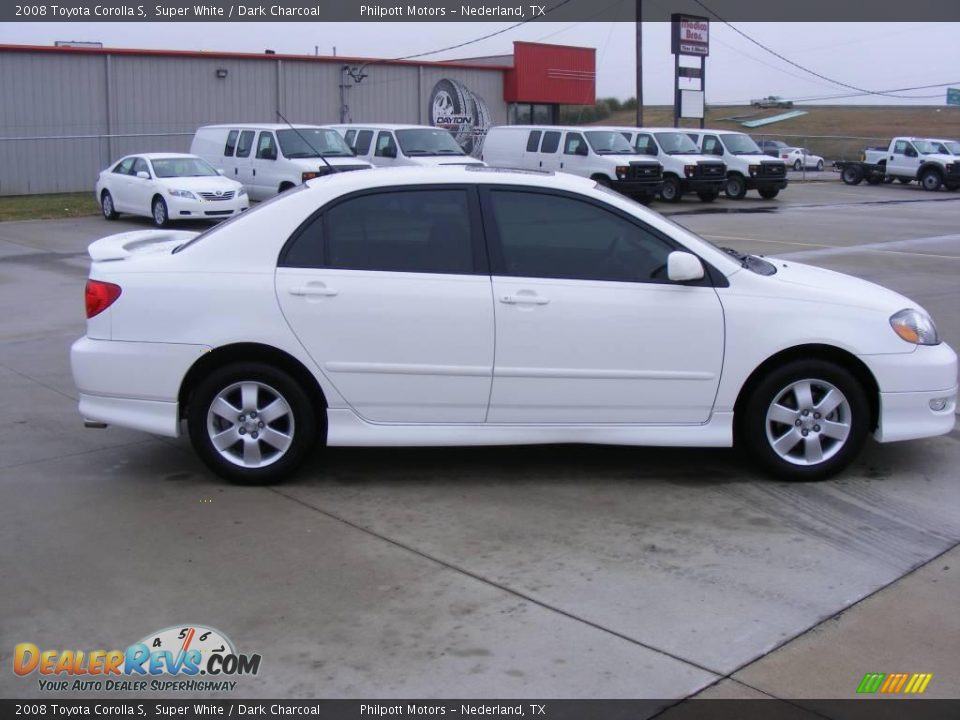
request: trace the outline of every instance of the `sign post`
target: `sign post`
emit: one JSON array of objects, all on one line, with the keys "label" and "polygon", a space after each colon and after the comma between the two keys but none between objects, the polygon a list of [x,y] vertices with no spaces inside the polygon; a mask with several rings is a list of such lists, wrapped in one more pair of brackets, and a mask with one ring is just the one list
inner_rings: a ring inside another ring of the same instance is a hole
[{"label": "sign post", "polygon": [[[704,121],[706,70],[706,59],[709,54],[709,18],[675,13],[671,15],[672,24],[671,51],[675,58],[675,71],[674,126],[678,128],[681,117],[699,118],[701,129],[706,125]],[[680,84],[681,78],[699,79],[699,89],[695,90],[685,89],[681,90]],[[680,62],[681,56],[695,57],[699,58],[699,67],[682,66]]]}]

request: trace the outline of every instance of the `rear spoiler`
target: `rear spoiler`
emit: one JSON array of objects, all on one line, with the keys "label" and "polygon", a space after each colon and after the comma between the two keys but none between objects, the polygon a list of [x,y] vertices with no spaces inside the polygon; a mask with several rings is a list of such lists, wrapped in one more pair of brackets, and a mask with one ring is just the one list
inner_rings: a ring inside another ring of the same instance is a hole
[{"label": "rear spoiler", "polygon": [[88,247],[88,253],[92,261],[96,262],[124,260],[136,254],[151,254],[168,252],[196,236],[197,232],[188,231],[162,230],[158,229],[126,232],[109,236],[96,241]]}]

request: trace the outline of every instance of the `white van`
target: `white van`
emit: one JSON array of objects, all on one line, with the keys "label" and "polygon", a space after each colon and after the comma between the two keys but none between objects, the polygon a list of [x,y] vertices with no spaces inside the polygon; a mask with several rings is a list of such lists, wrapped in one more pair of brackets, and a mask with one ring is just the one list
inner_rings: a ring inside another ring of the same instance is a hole
[{"label": "white van", "polygon": [[623,128],[623,135],[639,154],[657,159],[663,166],[663,183],[659,197],[666,202],[680,202],[684,193],[695,192],[703,202],[711,202],[716,199],[726,183],[726,165],[714,156],[703,156],[698,147],[684,131],[676,128]]},{"label": "white van", "polygon": [[727,198],[742,199],[748,190],[755,189],[764,199],[772,199],[788,185],[786,164],[781,160],[772,158],[764,153],[750,136],[740,132],[720,130],[686,130],[687,134],[697,145],[703,155],[715,157],[723,161],[727,168],[727,180],[724,190]]},{"label": "white van", "polygon": [[590,178],[617,191],[645,202],[650,201],[661,189],[663,167],[659,162],[638,155],[622,133],[623,127],[496,126],[488,130],[480,158],[492,166],[563,172]]},{"label": "white van", "polygon": [[344,139],[356,156],[376,166],[386,167],[407,166],[475,165],[485,165],[481,161],[469,156],[456,141],[450,132],[442,128],[431,126],[395,124],[344,124],[325,126],[335,129]]},{"label": "white van", "polygon": [[335,131],[313,125],[263,124],[225,124],[199,127],[193,139],[190,152],[199,156],[223,172],[225,176],[243,183],[251,199],[264,200],[313,178],[333,172],[372,168],[369,163],[357,160],[348,146]]}]

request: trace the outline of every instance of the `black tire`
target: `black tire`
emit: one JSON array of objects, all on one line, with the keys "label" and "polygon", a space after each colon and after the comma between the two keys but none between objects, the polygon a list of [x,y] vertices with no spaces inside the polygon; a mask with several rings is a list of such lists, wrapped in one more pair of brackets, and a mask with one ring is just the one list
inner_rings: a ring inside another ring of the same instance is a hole
[{"label": "black tire", "polygon": [[760,196],[765,199],[772,199],[776,198],[780,191],[780,189],[776,188],[765,188],[757,190]]},{"label": "black tire", "polygon": [[902,184],[909,184],[913,182],[911,178],[900,177],[896,179],[898,180],[898,182]]},{"label": "black tire", "polygon": [[[298,468],[311,451],[318,437],[317,413],[323,410],[313,408],[307,393],[289,374],[273,366],[258,362],[238,362],[217,369],[199,383],[191,394],[187,414],[189,436],[194,449],[206,465],[219,476],[233,483],[243,485],[265,485],[282,481]],[[277,397],[287,405],[284,415],[264,423],[251,413],[251,407],[263,412]],[[221,397],[229,399],[229,406],[240,413],[235,420],[212,412],[213,403]],[[216,448],[210,436],[235,431],[236,441],[221,451]],[[264,438],[269,431],[273,438],[290,437],[282,451]],[[244,395],[244,387],[257,387],[251,403]],[[254,466],[258,454],[264,464]]]},{"label": "black tire", "polygon": [[717,199],[719,195],[719,191],[713,190],[708,191],[701,191],[697,192],[697,195],[702,202],[713,202]]},{"label": "black tire", "polygon": [[957,191],[960,187],[960,183],[947,183],[945,186],[947,190],[952,192]]},{"label": "black tire", "polygon": [[855,165],[846,165],[841,172],[841,179],[845,184],[852,185],[858,185],[864,180],[862,168]]},{"label": "black tire", "polygon": [[803,164],[800,159],[797,159],[794,164],[792,168],[796,171],[799,171],[803,169]]},{"label": "black tire", "polygon": [[817,164],[816,169],[818,171],[823,171],[824,167],[824,163],[821,159]]},{"label": "black tire", "polygon": [[605,175],[598,174],[593,176],[592,175],[592,179],[600,185],[607,188],[610,188],[612,183],[611,179]]},{"label": "black tire", "polygon": [[155,196],[151,204],[152,216],[154,224],[158,227],[167,227],[170,222],[167,206],[163,198],[159,196]]},{"label": "black tire", "polygon": [[747,191],[745,179],[740,175],[735,173],[728,176],[724,189],[725,195],[731,199],[739,200],[744,198]]},{"label": "black tire", "polygon": [[680,202],[682,198],[682,194],[680,182],[678,178],[671,176],[664,177],[660,192],[660,197],[662,201],[670,203],[676,203]]},{"label": "black tire", "polygon": [[474,97],[468,88],[458,81],[450,79],[442,79],[433,86],[428,103],[430,124],[450,131],[466,153],[471,154],[473,147],[473,128],[476,122]]},{"label": "black tire", "polygon": [[115,220],[119,217],[119,213],[115,211],[111,194],[106,190],[104,190],[101,195],[101,209],[104,219],[111,221]]},{"label": "black tire", "polygon": [[926,169],[919,178],[921,186],[924,190],[934,192],[940,190],[943,184],[943,179],[941,173],[934,169]]},{"label": "black tire", "polygon": [[[858,380],[847,370],[836,363],[814,359],[791,361],[768,373],[753,390],[742,407],[743,417],[737,422],[737,442],[748,451],[762,468],[779,479],[800,481],[825,479],[840,472],[856,458],[863,446],[869,429],[870,411],[866,394]],[[838,391],[845,402],[823,418],[816,414],[817,405],[823,403],[829,392]],[[787,390],[795,384],[811,386],[809,406],[796,407],[800,396]],[[786,411],[782,423],[775,418],[768,418],[768,409],[773,416],[775,400],[778,410]],[[817,462],[815,453],[810,460],[806,455],[808,445],[820,449],[822,459]],[[843,424],[848,428],[843,441],[833,437]],[[780,441],[780,452],[774,448],[774,441]]]},{"label": "black tire", "polygon": [[292,183],[288,182],[284,182],[280,184],[278,189],[278,193],[281,194],[297,187]]},{"label": "black tire", "polygon": [[866,180],[869,185],[876,186],[884,182],[884,178],[882,176],[871,174],[866,177]]},{"label": "black tire", "polygon": [[896,180],[895,176],[889,175],[885,175],[883,179],[883,183],[886,184],[891,184]]}]

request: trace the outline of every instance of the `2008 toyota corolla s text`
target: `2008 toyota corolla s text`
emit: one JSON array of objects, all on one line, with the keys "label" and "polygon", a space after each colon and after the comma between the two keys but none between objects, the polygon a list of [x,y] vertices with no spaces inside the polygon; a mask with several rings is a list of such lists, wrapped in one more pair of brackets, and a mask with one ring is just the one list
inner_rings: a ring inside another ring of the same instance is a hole
[{"label": "2008 toyota corolla s text", "polygon": [[856,456],[869,433],[882,442],[934,436],[953,429],[957,390],[957,356],[939,337],[929,314],[908,298],[865,281],[813,267],[721,250],[659,215],[588,180],[566,175],[454,167],[338,174],[316,179],[202,234],[151,230],[109,236],[90,245],[86,335],[74,344],[71,357],[82,416],[92,424],[111,424],[177,437],[184,421],[195,449],[214,472],[240,483],[273,482],[291,473],[317,443],[333,446],[484,445],[548,443],[697,446],[744,445],[767,471],[786,479],[816,479],[838,472]]}]

